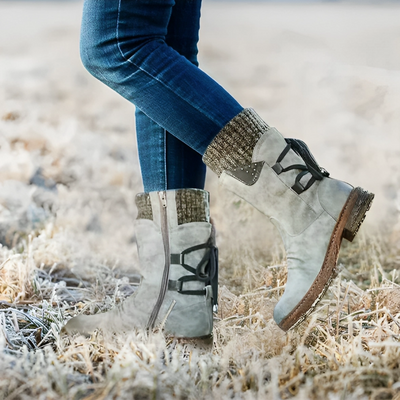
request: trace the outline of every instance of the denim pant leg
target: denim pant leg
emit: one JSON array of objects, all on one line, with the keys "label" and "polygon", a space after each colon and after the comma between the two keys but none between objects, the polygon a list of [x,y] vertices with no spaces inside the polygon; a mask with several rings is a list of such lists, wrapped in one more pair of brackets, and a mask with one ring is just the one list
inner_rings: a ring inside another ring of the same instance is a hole
[{"label": "denim pant leg", "polygon": [[136,126],[139,156],[143,185],[146,192],[170,189],[189,188],[193,188],[204,189],[206,171],[206,167],[202,160],[202,156],[184,143],[166,131],[137,108],[136,109]]},{"label": "denim pant leg", "polygon": [[175,0],[85,0],[84,6],[81,41],[81,55],[83,63],[92,74],[134,104],[159,125],[200,154],[204,154],[207,147],[222,128],[243,109],[221,86],[166,43],[168,27]]},{"label": "denim pant leg", "polygon": [[[202,156],[184,143],[172,135],[136,107],[136,128],[140,163],[144,188],[145,192],[160,190],[186,188],[195,188],[204,189],[206,168],[202,160]],[[176,0],[173,7],[167,30],[166,43],[198,67],[197,52],[198,54],[197,44],[199,37],[199,27],[201,0]]]}]

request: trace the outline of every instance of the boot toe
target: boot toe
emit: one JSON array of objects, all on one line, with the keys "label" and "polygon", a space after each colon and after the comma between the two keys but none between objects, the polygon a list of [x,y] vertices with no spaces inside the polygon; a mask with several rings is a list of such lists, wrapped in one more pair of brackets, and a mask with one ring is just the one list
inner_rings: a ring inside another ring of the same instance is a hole
[{"label": "boot toe", "polygon": [[93,319],[96,316],[83,315],[79,315],[81,316],[74,317],[68,321],[66,325],[62,328],[62,332],[66,333],[67,334],[79,333],[84,334],[88,334],[92,332],[96,329]]},{"label": "boot toe", "polygon": [[278,326],[279,326],[283,319],[289,314],[291,310],[287,310],[287,307],[285,307],[285,303],[282,302],[278,302],[274,309],[273,314],[274,321],[275,321]]},{"label": "boot toe", "polygon": [[65,326],[63,327],[63,331],[69,334],[75,333],[88,334],[93,333],[96,329],[100,329],[104,332],[112,332],[121,328],[118,323],[110,312],[106,312],[108,313],[104,313],[93,315],[81,315],[73,318],[69,320]]},{"label": "boot toe", "polygon": [[276,305],[274,309],[273,316],[276,323],[281,326],[282,321],[298,307],[303,299],[312,283],[312,279],[311,282],[303,287],[303,289],[298,287],[297,290],[290,290],[290,287],[285,290],[285,292]]}]

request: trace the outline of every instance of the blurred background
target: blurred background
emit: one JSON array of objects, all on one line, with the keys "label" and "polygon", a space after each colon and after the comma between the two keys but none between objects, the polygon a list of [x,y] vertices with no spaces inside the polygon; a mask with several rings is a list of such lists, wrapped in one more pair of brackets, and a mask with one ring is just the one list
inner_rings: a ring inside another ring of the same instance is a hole
[{"label": "blurred background", "polygon": [[[136,150],[133,106],[89,75],[82,66],[79,57],[79,36],[82,1],[14,1],[0,1],[0,243],[11,247],[52,221],[51,238],[44,247],[48,256],[51,246],[58,248],[52,252],[71,265],[94,264],[100,259],[117,260],[120,266],[130,267],[135,259],[135,234],[131,223],[136,215],[133,196],[142,189]],[[319,163],[335,177],[376,192],[376,200],[366,222],[373,229],[384,226],[385,232],[392,232],[398,228],[400,201],[400,1],[227,1],[203,0],[200,42],[200,67],[222,84],[245,107],[253,107],[270,125],[275,126],[286,136],[299,138],[307,142]],[[239,204],[217,188],[217,180],[210,173],[206,188],[211,191],[213,212],[219,228],[220,241],[232,242],[230,233],[237,224],[250,236],[252,229],[243,222],[249,220],[261,225],[257,215],[243,204],[239,213],[234,213]],[[232,207],[233,213],[221,212]]]},{"label": "blurred background", "polygon": [[[399,398],[398,347],[399,329],[400,205],[400,1],[268,1],[228,1],[204,0],[199,49],[200,67],[222,84],[245,107],[253,107],[270,124],[287,136],[305,140],[319,163],[333,176],[376,193],[374,204],[354,244],[344,243],[339,260],[341,272],[307,326],[284,336],[272,319],[272,310],[286,283],[285,254],[277,234],[264,216],[218,187],[217,178],[210,173],[207,180],[220,255],[220,310],[215,326],[213,356],[200,359],[190,349],[171,351],[177,342],[152,343],[153,338],[117,336],[108,344],[101,336],[60,338],[57,333],[69,317],[81,312],[92,313],[109,309],[135,291],[140,277],[133,221],[136,217],[135,194],[143,191],[137,155],[133,106],[85,72],[79,57],[79,36],[82,1],[0,1],[0,343],[0,398],[133,398],[158,398],[161,392],[167,398],[203,398],[211,384],[214,398],[287,398],[299,393],[298,398]],[[33,358],[24,348],[35,350]]]}]

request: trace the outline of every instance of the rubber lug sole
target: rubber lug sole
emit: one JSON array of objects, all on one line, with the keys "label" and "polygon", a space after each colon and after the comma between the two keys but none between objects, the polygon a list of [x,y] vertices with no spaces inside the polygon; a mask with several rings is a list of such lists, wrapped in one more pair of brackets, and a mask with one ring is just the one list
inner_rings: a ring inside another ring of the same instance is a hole
[{"label": "rubber lug sole", "polygon": [[294,309],[279,323],[279,327],[285,331],[292,329],[302,323],[314,310],[337,274],[337,261],[342,240],[344,238],[352,242],[365,218],[366,213],[370,208],[375,194],[370,193],[359,187],[352,190],[339,216],[331,236],[330,243],[327,250],[323,264],[319,273],[307,293]]}]

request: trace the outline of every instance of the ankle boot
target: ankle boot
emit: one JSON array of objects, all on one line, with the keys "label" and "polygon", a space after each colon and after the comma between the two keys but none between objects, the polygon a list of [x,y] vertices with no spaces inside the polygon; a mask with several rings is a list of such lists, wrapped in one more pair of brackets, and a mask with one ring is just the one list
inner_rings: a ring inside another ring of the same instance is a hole
[{"label": "ankle boot", "polygon": [[220,176],[220,181],[222,185],[251,204],[267,216],[277,228],[283,240],[287,256],[288,276],[285,291],[274,310],[274,318],[280,328],[286,331],[302,322],[315,307],[334,277],[337,260],[342,239],[353,240],[372,202],[374,195],[358,187],[354,188],[345,182],[329,178],[329,173],[319,166],[303,141],[292,139],[284,139],[276,129],[270,127],[251,109],[245,109],[226,125],[207,148],[203,159],[206,164]]},{"label": "ankle boot", "polygon": [[209,218],[209,193],[198,189],[182,189],[175,190],[145,193],[137,195],[136,202],[139,212],[135,223],[139,258],[142,270],[142,277],[140,286],[132,296],[108,312],[91,316],[82,315],[71,319],[64,328],[68,332],[77,331],[83,333],[89,333],[96,329],[115,332],[131,330],[135,328],[151,330],[161,326],[167,335],[189,338],[208,337],[213,331],[213,310],[217,304],[217,284],[218,276],[217,253],[214,230]]}]

